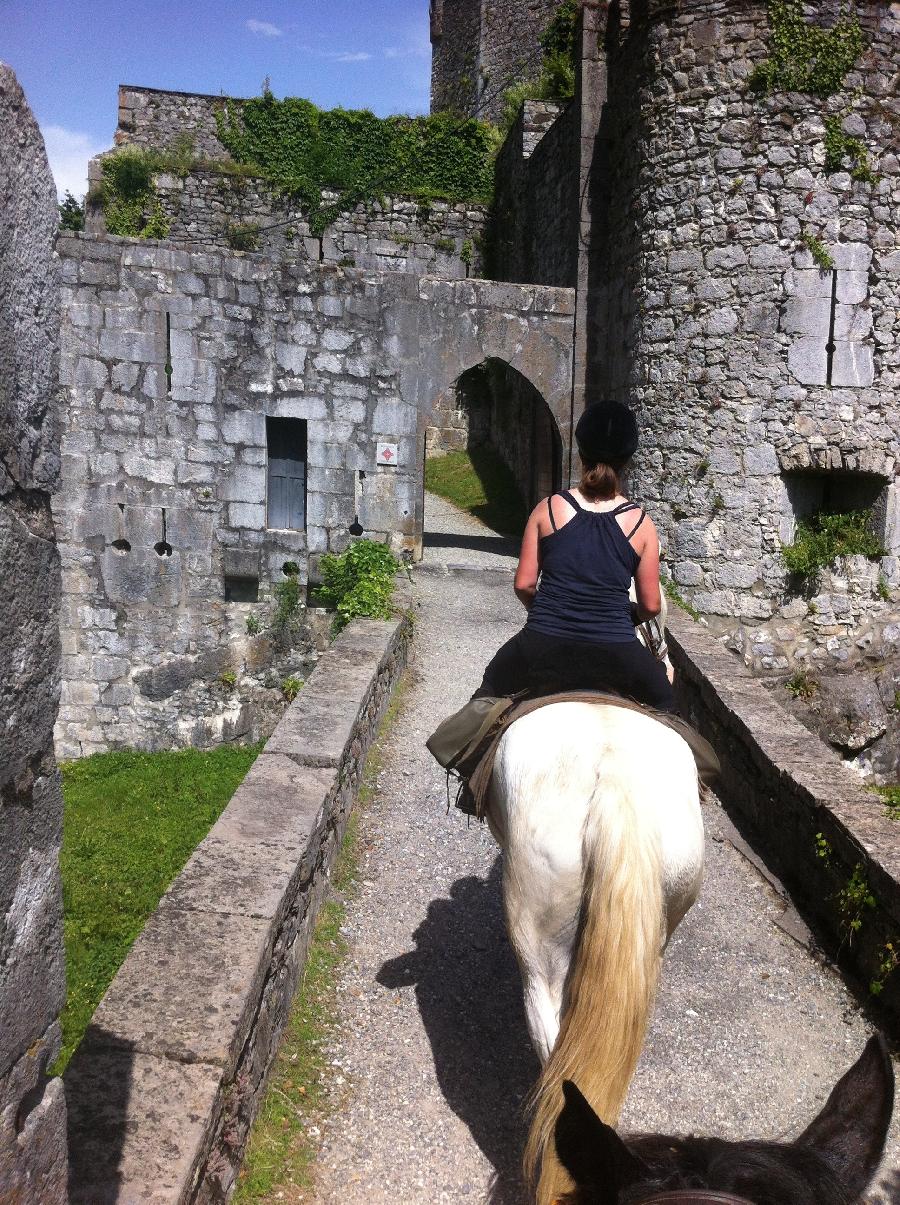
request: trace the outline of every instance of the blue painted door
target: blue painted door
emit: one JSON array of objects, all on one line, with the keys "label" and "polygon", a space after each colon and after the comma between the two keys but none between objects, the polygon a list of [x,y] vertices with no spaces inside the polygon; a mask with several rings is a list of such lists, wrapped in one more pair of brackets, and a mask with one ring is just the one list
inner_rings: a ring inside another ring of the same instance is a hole
[{"label": "blue painted door", "polygon": [[267,528],[296,529],[305,529],[306,462],[306,420],[284,418],[266,418],[268,459]]}]

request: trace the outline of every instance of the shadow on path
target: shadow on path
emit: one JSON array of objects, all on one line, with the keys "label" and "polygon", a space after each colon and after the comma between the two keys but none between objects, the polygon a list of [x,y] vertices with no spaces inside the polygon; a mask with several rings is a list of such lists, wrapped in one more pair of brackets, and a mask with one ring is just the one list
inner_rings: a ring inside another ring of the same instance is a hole
[{"label": "shadow on path", "polygon": [[485,551],[512,557],[518,557],[519,545],[516,540],[500,535],[457,534],[426,530],[423,535],[423,548],[455,548],[476,551]]},{"label": "shadow on path", "polygon": [[467,1126],[496,1173],[490,1199],[491,1205],[519,1205],[524,1198],[518,1169],[525,1137],[521,1105],[538,1075],[538,1063],[527,1036],[519,972],[502,922],[499,855],[486,880],[471,876],[456,880],[448,898],[434,900],[413,936],[417,949],[383,964],[376,979],[388,989],[415,985],[418,1005],[431,1044],[438,1081],[447,1103]]}]

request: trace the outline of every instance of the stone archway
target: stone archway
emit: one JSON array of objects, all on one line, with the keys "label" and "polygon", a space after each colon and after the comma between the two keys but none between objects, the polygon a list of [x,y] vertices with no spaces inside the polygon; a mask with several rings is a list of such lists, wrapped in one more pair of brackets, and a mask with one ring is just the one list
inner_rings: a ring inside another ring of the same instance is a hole
[{"label": "stone archway", "polygon": [[538,286],[504,285],[479,280],[441,281],[428,278],[418,283],[415,327],[416,352],[401,380],[401,392],[418,407],[419,473],[415,519],[420,551],[424,518],[424,464],[426,449],[436,450],[449,442],[464,446],[468,442],[473,404],[488,402],[491,413],[491,439],[515,474],[527,505],[561,484],[567,484],[572,424],[573,290]]},{"label": "stone archway", "polygon": [[527,377],[502,359],[488,358],[460,374],[451,389],[439,396],[431,412],[425,443],[425,458],[456,450],[475,451],[486,445],[492,448],[512,472],[524,503],[529,510],[539,498],[560,487],[562,482],[562,442],[556,421],[542,394]]}]

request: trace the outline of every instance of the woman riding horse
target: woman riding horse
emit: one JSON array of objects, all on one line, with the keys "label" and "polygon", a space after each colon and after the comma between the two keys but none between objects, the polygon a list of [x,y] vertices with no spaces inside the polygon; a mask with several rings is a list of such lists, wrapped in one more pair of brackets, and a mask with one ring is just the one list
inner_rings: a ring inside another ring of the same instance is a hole
[{"label": "woman riding horse", "polygon": [[[525,627],[502,647],[488,665],[476,696],[508,696],[525,689],[534,695],[581,689],[607,690],[667,712],[674,711],[673,692],[663,666],[636,637],[635,625],[660,613],[659,542],[655,526],[644,510],[621,495],[620,476],[638,447],[638,428],[633,413],[621,403],[606,400],[587,407],[576,427],[575,436],[584,472],[577,488],[543,498],[527,520],[515,582],[515,592],[529,613]],[[638,603],[632,604],[628,594],[633,579]]]}]

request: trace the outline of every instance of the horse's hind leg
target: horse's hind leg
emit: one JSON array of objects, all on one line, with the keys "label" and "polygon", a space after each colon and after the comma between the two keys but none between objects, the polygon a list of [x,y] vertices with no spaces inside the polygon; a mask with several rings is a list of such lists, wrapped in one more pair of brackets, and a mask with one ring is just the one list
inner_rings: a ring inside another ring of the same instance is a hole
[{"label": "horse's hind leg", "polygon": [[571,882],[558,883],[559,893],[548,887],[546,877],[530,877],[531,884],[542,889],[539,894],[523,889],[520,873],[511,874],[506,856],[504,893],[509,934],[519,963],[522,976],[527,1023],[532,1042],[542,1063],[547,1061],[558,1036],[568,974],[577,928],[580,893],[580,866],[573,892]]}]

